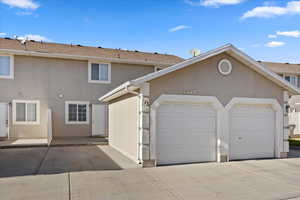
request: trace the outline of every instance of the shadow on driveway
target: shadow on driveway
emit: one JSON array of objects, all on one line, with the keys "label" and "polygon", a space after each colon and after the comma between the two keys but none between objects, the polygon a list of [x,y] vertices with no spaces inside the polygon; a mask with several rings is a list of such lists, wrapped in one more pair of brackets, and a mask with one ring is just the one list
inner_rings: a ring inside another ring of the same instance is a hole
[{"label": "shadow on driveway", "polygon": [[136,168],[137,166],[135,163],[128,159],[112,148],[108,146],[71,146],[69,147],[64,147],[36,148],[1,149],[0,150],[0,177],[6,177],[30,175],[43,174],[56,174],[60,173],[84,171],[103,170],[120,170],[126,168]]}]

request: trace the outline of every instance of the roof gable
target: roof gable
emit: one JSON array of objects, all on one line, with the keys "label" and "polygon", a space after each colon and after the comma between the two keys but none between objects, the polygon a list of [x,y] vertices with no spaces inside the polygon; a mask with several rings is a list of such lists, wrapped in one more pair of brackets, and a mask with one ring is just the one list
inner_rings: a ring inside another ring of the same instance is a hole
[{"label": "roof gable", "polygon": [[226,52],[226,53],[243,63],[248,67],[259,73],[265,77],[270,80],[294,94],[300,94],[300,90],[283,79],[278,75],[265,67],[261,64],[250,57],[232,45],[229,44],[207,52],[169,67],[157,72],[152,73],[136,79],[125,83],[114,90],[101,97],[99,100],[108,101],[118,95],[117,93],[121,90],[126,87],[138,88],[144,83],[165,75],[186,67],[196,63]]}]

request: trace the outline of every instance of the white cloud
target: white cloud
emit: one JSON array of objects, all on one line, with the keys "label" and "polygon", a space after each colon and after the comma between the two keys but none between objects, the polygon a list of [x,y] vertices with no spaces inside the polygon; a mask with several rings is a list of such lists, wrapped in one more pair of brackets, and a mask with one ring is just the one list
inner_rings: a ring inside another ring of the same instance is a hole
[{"label": "white cloud", "polygon": [[52,41],[48,38],[44,36],[31,34],[29,34],[22,36],[18,36],[17,39],[21,40],[25,39],[29,40],[42,41],[48,42]]},{"label": "white cloud", "polygon": [[277,35],[271,34],[270,35],[269,33],[268,38],[277,38]]},{"label": "white cloud", "polygon": [[36,10],[39,6],[40,5],[32,0],[0,0],[1,3],[6,4],[12,7],[16,7],[18,8],[25,9]]},{"label": "white cloud", "polygon": [[238,4],[244,1],[245,0],[203,0],[197,1],[189,0],[185,0],[185,2],[192,6],[200,6],[215,7],[219,7],[223,5],[233,5]]},{"label": "white cloud", "polygon": [[169,32],[175,32],[181,30],[187,29],[191,27],[184,25],[180,25],[175,27],[174,27],[170,29],[169,28]]},{"label": "white cloud", "polygon": [[287,15],[300,14],[300,1],[291,1],[287,3],[286,7],[272,6],[265,6],[257,7],[243,14],[242,19],[250,18],[254,17],[263,18],[269,18],[278,16]]},{"label": "white cloud", "polygon": [[272,47],[270,48],[283,46],[287,43],[284,42],[276,41],[272,41],[265,44],[266,47]]},{"label": "white cloud", "polygon": [[0,37],[3,37],[7,35],[6,33],[0,32]]},{"label": "white cloud", "polygon": [[277,31],[276,34],[282,36],[292,37],[299,38],[300,36],[300,31],[296,31],[298,30],[294,31]]}]

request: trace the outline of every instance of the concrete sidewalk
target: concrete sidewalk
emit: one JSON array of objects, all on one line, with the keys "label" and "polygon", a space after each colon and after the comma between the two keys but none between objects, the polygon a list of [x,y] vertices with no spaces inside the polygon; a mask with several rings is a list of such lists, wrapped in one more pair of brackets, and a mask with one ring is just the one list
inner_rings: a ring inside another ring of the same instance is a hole
[{"label": "concrete sidewalk", "polygon": [[37,200],[58,199],[65,200],[69,199],[96,200],[151,200],[155,199],[170,200],[176,200],[180,199],[195,200],[203,199],[207,200],[226,199],[234,200],[273,199],[299,199],[300,195],[300,169],[300,158],[292,158],[294,159],[270,160],[247,161],[224,163],[211,163],[184,165],[170,166],[144,169],[140,168],[115,171],[92,171],[65,173],[57,175],[43,175],[8,178],[4,178],[0,179],[0,193],[2,199],[30,199]]}]

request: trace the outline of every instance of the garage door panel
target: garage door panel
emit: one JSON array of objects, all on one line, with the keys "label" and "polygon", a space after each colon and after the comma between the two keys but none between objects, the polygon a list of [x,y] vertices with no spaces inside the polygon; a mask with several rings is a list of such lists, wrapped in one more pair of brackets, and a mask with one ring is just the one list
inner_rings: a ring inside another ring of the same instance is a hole
[{"label": "garage door panel", "polygon": [[261,158],[274,157],[274,151],[275,129],[275,114],[270,106],[262,105],[240,105],[233,107],[230,113],[230,160],[239,159],[244,159]]},{"label": "garage door panel", "polygon": [[216,143],[216,112],[210,105],[202,104],[197,105],[189,104],[176,104],[162,104],[159,108],[157,114],[157,158],[158,164],[186,163],[191,162],[196,162],[215,161],[216,157],[216,151],[215,153]]}]

